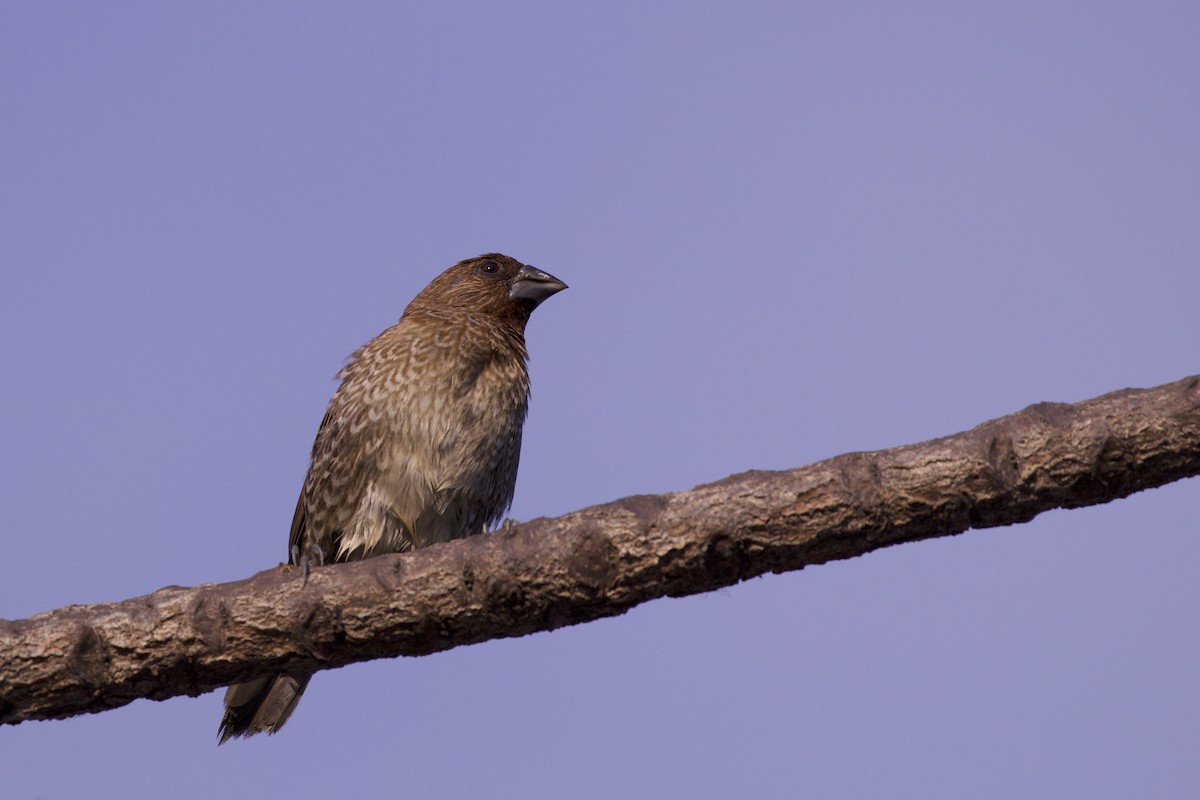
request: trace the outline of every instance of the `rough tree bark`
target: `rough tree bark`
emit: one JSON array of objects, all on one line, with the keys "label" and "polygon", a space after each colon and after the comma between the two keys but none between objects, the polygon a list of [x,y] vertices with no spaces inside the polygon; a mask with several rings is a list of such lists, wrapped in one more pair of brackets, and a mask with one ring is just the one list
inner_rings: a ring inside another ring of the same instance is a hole
[{"label": "rough tree bark", "polygon": [[1027,521],[1045,510],[1102,503],[1200,473],[1200,375],[1147,390],[1123,390],[1077,404],[1042,403],[955,435],[884,451],[850,454],[783,472],[748,472],[674,494],[631,497],[550,519],[538,519],[499,533],[360,562],[314,569],[307,583],[295,568],[276,568],[235,583],[168,588],[123,602],[67,607],[18,621],[0,621],[0,723],[63,717],[121,706],[135,699],[195,695],[263,673],[327,669],[372,658],[425,654],[493,638],[516,636],[619,614],[650,599],[704,592],[770,572],[782,572],[862,554],[888,545]]}]

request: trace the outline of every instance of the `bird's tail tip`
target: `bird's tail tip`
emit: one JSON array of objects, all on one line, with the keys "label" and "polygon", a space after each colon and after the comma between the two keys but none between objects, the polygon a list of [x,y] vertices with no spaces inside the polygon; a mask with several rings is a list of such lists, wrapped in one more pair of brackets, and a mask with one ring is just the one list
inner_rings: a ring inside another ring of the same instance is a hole
[{"label": "bird's tail tip", "polygon": [[231,738],[242,738],[261,733],[273,734],[281,728],[291,715],[312,675],[274,675],[232,685],[226,690],[225,709],[218,731],[218,745],[223,744]]}]

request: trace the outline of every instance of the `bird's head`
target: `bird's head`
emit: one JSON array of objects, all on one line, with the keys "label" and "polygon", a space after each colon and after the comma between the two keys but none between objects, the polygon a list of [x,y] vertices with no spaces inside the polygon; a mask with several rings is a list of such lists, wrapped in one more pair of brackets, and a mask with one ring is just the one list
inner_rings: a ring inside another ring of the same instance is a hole
[{"label": "bird's head", "polygon": [[534,309],[545,299],[568,287],[565,283],[545,272],[503,254],[491,253],[462,261],[449,268],[431,282],[410,304],[406,312],[430,309],[466,311],[485,314],[523,326]]}]

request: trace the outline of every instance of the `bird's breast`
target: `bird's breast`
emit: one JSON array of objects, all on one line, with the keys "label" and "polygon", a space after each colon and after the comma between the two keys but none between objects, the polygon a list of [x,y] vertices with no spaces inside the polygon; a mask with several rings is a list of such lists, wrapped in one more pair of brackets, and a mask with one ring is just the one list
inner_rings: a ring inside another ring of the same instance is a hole
[{"label": "bird's breast", "polygon": [[393,376],[386,383],[387,389],[371,397],[370,417],[386,431],[380,437],[379,467],[373,489],[377,497],[405,523],[416,546],[471,535],[498,521],[512,500],[529,391],[528,376],[523,360],[492,351],[467,357],[451,352],[438,362],[426,364],[419,377],[410,374]]}]

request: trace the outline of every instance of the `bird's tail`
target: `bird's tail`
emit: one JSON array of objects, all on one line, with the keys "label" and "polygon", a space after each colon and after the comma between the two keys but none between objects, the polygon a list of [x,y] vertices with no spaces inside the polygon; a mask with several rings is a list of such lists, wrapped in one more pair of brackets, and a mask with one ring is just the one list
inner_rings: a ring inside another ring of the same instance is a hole
[{"label": "bird's tail", "polygon": [[224,700],[225,710],[219,731],[220,744],[231,738],[245,737],[261,732],[274,733],[280,729],[292,713],[312,675],[278,675],[254,679],[250,681],[229,686]]}]

